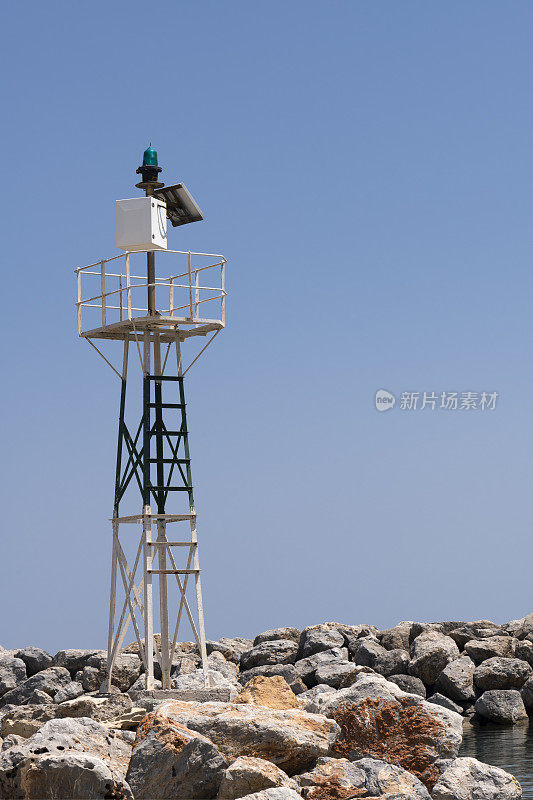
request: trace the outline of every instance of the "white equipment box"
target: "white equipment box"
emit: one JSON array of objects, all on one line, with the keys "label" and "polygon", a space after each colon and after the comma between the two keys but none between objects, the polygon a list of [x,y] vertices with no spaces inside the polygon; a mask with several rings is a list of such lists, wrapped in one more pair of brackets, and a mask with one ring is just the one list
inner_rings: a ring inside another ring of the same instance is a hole
[{"label": "white equipment box", "polygon": [[131,252],[163,250],[167,250],[167,228],[166,203],[154,197],[149,196],[140,198],[117,200],[115,204],[116,220],[116,244],[118,248]]}]

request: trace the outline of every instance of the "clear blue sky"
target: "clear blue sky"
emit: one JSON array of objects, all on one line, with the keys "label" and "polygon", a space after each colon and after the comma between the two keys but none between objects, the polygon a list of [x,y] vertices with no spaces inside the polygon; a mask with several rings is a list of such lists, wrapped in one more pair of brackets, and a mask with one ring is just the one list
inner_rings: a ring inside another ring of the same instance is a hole
[{"label": "clear blue sky", "polygon": [[[113,205],[116,198],[135,196],[135,169],[149,140],[157,147],[167,184],[179,177],[191,188],[207,220],[172,232],[174,248],[224,253],[228,259],[228,328],[190,374],[187,389],[208,637],[251,635],[270,627],[335,620],[389,626],[402,619],[516,618],[531,611],[533,399],[532,363],[533,161],[532,59],[533,5],[528,2],[367,2],[347,1],[96,2],[9,4],[4,11],[2,161],[3,184],[2,453],[3,526],[0,641],[6,648],[34,644],[47,648],[105,646],[118,396],[118,380],[76,332],[74,266],[115,254]],[[494,412],[375,411],[373,394],[377,390],[498,391]]]}]

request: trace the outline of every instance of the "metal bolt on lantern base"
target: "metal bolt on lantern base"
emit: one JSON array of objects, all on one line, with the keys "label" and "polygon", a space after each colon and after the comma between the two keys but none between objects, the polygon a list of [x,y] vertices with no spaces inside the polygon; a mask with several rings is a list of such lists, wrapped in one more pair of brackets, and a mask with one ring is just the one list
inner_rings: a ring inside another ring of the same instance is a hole
[{"label": "metal bolt on lantern base", "polygon": [[[154,666],[158,664],[163,689],[170,689],[171,669],[183,621],[187,619],[201,657],[205,686],[209,688],[195,507],[191,469],[184,385],[184,376],[225,326],[225,257],[213,254],[166,250],[166,218],[158,222],[164,243],[158,247],[170,267],[166,276],[156,276],[155,249],[120,244],[125,253],[76,269],[78,332],[104,359],[121,381],[114,501],[112,524],[112,554],[106,690],[110,689],[115,663],[131,624],[145,672],[147,690],[154,689]],[[139,187],[163,209],[174,227],[203,218],[201,212],[183,184],[166,187],[156,179],[161,171],[157,163],[157,152],[150,146],[144,154]],[[131,351],[135,361],[139,360],[142,387],[140,409],[132,424],[126,413],[128,370]],[[117,369],[96,343],[100,340],[122,340],[122,368]],[[139,513],[121,515],[121,503],[135,494],[141,500]],[[185,368],[182,359],[185,348],[198,340],[201,349]],[[159,600],[155,613],[160,625],[160,641],[154,635],[154,596]],[[136,549],[132,548],[131,525],[139,525],[140,535]],[[146,275],[132,262],[142,259],[146,253]],[[141,214],[145,205],[154,220],[152,204],[140,199]],[[187,532],[167,538],[167,527]],[[175,612],[170,626],[169,604]]]}]

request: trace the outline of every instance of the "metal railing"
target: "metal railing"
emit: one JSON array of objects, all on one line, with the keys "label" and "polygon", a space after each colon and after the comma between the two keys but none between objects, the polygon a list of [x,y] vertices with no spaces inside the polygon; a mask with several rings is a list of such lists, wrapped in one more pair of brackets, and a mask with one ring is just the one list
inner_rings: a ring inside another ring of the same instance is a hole
[{"label": "metal railing", "polygon": [[[146,296],[149,283],[146,275],[132,274],[131,262],[138,257],[146,270],[146,251],[124,253],[75,269],[77,285],[77,310],[78,334],[114,323],[123,322],[147,315],[148,311]],[[171,318],[178,323],[187,325],[216,324],[225,326],[225,258],[219,254],[197,253],[186,251],[157,251],[158,256],[174,256],[186,262],[182,271],[167,277],[155,277],[156,308],[161,316]],[[124,271],[106,272],[106,265],[124,258]],[[217,287],[203,285],[205,273],[210,276],[214,274],[218,276]],[[207,314],[214,314],[207,319],[204,313],[200,317],[200,306],[207,303],[211,304],[206,307]],[[98,324],[86,325],[88,315]],[[83,293],[86,288],[91,289],[85,298]],[[135,271],[141,272],[140,265]]]}]

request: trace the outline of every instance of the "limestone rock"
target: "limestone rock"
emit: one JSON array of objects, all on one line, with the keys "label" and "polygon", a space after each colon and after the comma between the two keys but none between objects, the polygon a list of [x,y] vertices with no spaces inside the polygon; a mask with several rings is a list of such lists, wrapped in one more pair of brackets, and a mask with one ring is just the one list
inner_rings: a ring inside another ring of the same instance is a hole
[{"label": "limestone rock", "polygon": [[301,800],[300,795],[293,789],[286,787],[272,787],[244,796],[241,800]]},{"label": "limestone rock", "polygon": [[527,662],[531,666],[533,666],[533,642],[526,640],[521,641],[517,641],[515,648],[515,657],[522,660]]},{"label": "limestone rock", "polygon": [[420,678],[427,686],[434,684],[442,670],[452,661],[459,657],[459,650],[455,642],[449,637],[436,631],[430,631],[420,635],[414,640],[411,650],[413,660],[410,664],[409,669],[410,674]]},{"label": "limestone rock", "polygon": [[189,703],[177,701],[169,701],[158,706],[158,712],[189,728],[209,737],[230,764],[238,756],[244,755],[263,758],[274,763],[290,775],[305,769],[318,757],[328,754],[340,731],[336,722],[319,715],[308,714],[298,709],[282,710],[272,710],[247,704],[213,703]]},{"label": "limestone rock", "polygon": [[145,718],[139,728],[133,749],[127,775],[127,779],[136,800],[208,800],[216,797],[227,763],[213,742],[204,736],[192,731],[159,713],[150,713]]},{"label": "limestone rock", "polygon": [[401,675],[394,675],[388,676],[387,680],[394,683],[402,690],[407,693],[418,695],[425,699],[426,697],[426,689],[424,683],[418,678],[414,676],[399,674]]},{"label": "limestone rock", "polygon": [[462,738],[462,717],[454,712],[428,702],[416,695],[406,694],[395,684],[377,675],[361,675],[353,686],[337,691],[333,697],[324,704],[323,713],[337,721],[341,728],[341,734],[334,746],[334,754],[352,759],[368,756],[388,761],[409,771],[430,788],[440,775],[439,760],[456,757]]},{"label": "limestone rock", "polygon": [[329,685],[323,684],[319,684],[314,687],[298,695],[297,699],[299,707],[306,712],[318,714],[322,713],[322,707],[327,700],[329,698],[335,693],[335,689]]},{"label": "limestone rock", "polygon": [[0,656],[0,696],[5,694],[14,688],[25,680],[27,676],[25,663],[21,659],[1,653]]},{"label": "limestone rock", "polygon": [[525,707],[528,714],[533,714],[533,676],[526,681],[521,690],[521,696]]},{"label": "limestone rock", "polygon": [[129,695],[121,693],[114,693],[101,697],[89,696],[85,695],[59,704],[56,708],[56,718],[74,718],[87,717],[102,722],[108,721],[116,718],[125,713],[129,712],[132,707],[132,701]]},{"label": "limestone rock", "polygon": [[[171,688],[183,691],[196,690],[205,688],[204,670],[200,669],[193,673],[175,676],[171,680]],[[213,688],[220,688],[227,689],[230,693],[231,698],[238,692],[240,687],[237,680],[228,680],[221,672],[209,670],[209,676],[210,686]]]},{"label": "limestone rock", "polygon": [[26,666],[27,677],[30,677],[40,671],[47,668],[52,665],[52,656],[44,650],[37,647],[29,646],[18,651],[16,657],[22,660]]},{"label": "limestone rock", "polygon": [[520,625],[515,634],[516,638],[523,640],[529,635],[533,634],[533,613],[531,613],[522,620]]},{"label": "limestone rock", "polygon": [[385,677],[398,674],[408,674],[410,662],[410,656],[408,651],[401,649],[393,649],[380,654],[378,654],[373,665],[374,670]]},{"label": "limestone rock", "polygon": [[16,707],[2,716],[0,723],[0,732],[2,736],[6,737],[11,734],[27,739],[35,733],[47,722],[55,717],[56,707],[52,704],[46,704],[44,705],[24,705]]},{"label": "limestone rock", "polygon": [[452,763],[443,773],[433,788],[432,796],[433,800],[475,800],[479,798],[486,800],[519,800],[522,796],[522,791],[519,783],[512,775],[499,768],[482,763],[473,758],[457,758]]},{"label": "limestone rock", "polygon": [[99,654],[103,654],[103,651],[93,650],[73,649],[59,650],[52,659],[55,666],[62,666],[69,670],[69,671],[73,677],[77,671],[81,671],[87,664],[88,659],[93,656]]},{"label": "limestone rock", "polygon": [[[232,662],[227,660],[219,651],[213,651],[208,657],[207,659],[209,670],[211,670],[219,672],[230,681],[235,682],[238,680],[238,672],[239,674],[238,666]],[[189,669],[188,672],[194,672],[196,668],[194,669]],[[201,663],[197,666],[201,667]]]},{"label": "limestone rock", "polygon": [[49,667],[26,679],[15,688],[3,695],[0,702],[3,704],[24,704],[30,702],[30,699],[35,691],[43,692],[52,697],[62,688],[68,684],[71,680],[69,672],[64,667]]},{"label": "limestone rock", "polygon": [[439,693],[436,693],[427,698],[428,702],[441,706],[455,712],[455,713],[462,714],[462,708],[451,700],[445,696]]},{"label": "limestone rock", "polygon": [[379,632],[377,637],[383,647],[388,650],[398,649],[409,650],[410,646],[410,636],[413,623],[409,621],[399,623],[392,628]]},{"label": "limestone rock", "polygon": [[495,657],[484,660],[476,669],[474,675],[474,681],[477,687],[482,691],[494,689],[520,689],[526,681],[533,673],[531,666],[528,663],[515,658],[508,658]]},{"label": "limestone rock", "polygon": [[528,721],[527,713],[520,693],[516,690],[488,690],[482,694],[475,704],[475,710],[478,716],[495,723],[505,725],[511,725]]},{"label": "limestone rock", "polygon": [[40,755],[34,760],[27,762],[21,769],[21,786],[26,800],[42,800],[42,798],[69,798],[69,800],[88,800],[110,798],[114,800],[133,800],[132,792],[126,782],[116,778],[103,760],[91,754],[69,752],[65,754],[55,755]]},{"label": "limestone rock", "polygon": [[299,629],[292,627],[281,627],[266,631],[256,636],[252,643],[254,647],[264,642],[280,640],[289,640],[299,644],[301,633]]},{"label": "limestone rock", "polygon": [[457,643],[458,647],[462,650],[469,641],[474,640],[478,640],[498,635],[506,635],[506,631],[493,623],[485,621],[479,621],[472,623],[466,623],[450,631],[448,635]]},{"label": "limestone rock", "polygon": [[351,762],[346,759],[320,758],[314,770],[296,777],[303,796],[307,800],[323,798],[359,797],[386,798],[393,800],[429,800],[430,796],[423,784],[413,775],[399,767],[378,759],[366,758]]},{"label": "limestone rock", "polygon": [[[112,684],[117,687],[122,692],[127,692],[139,676],[141,672],[142,662],[137,654],[120,652],[117,656],[113,670],[112,680]],[[86,691],[95,691],[99,690],[106,677],[107,671],[107,653],[98,653],[90,656],[87,660],[86,665],[82,671],[83,675],[81,682]]]},{"label": "limestone rock", "polygon": [[516,642],[515,638],[507,636],[492,636],[488,638],[473,640],[467,642],[464,649],[466,654],[478,665],[488,658],[497,657],[509,658],[514,656]]},{"label": "limestone rock", "polygon": [[283,677],[279,676],[266,677],[262,676],[256,676],[249,681],[241,692],[237,696],[233,698],[233,702],[238,703],[249,703],[253,705],[280,710],[294,708],[299,708],[298,702],[295,695]]},{"label": "limestone rock", "polygon": [[331,627],[327,625],[311,626],[307,627],[302,631],[299,643],[298,659],[305,658],[319,652],[327,650],[336,647],[343,647],[345,643],[343,635],[337,630]]},{"label": "limestone rock", "polygon": [[83,694],[83,687],[81,683],[72,680],[56,693],[53,697],[53,701],[59,704],[76,698]]},{"label": "limestone rock", "polygon": [[335,688],[339,688],[345,679],[350,676],[355,676],[357,672],[357,666],[351,662],[347,661],[338,661],[334,662],[328,662],[320,664],[315,671],[314,678],[318,684],[325,684]]},{"label": "limestone rock", "polygon": [[373,668],[378,658],[383,657],[388,653],[375,637],[368,637],[360,638],[350,650],[354,663],[363,666],[367,666]]},{"label": "limestone rock", "polygon": [[10,749],[12,747],[16,746],[24,741],[24,737],[14,734],[8,734],[1,742],[0,750],[3,751]]},{"label": "limestone rock", "polygon": [[232,800],[272,787],[285,787],[294,790],[298,790],[298,784],[273,763],[260,758],[241,756],[234,761],[225,772],[218,793],[218,800]]},{"label": "limestone rock", "polygon": [[298,661],[294,664],[295,672],[308,688],[312,688],[317,682],[315,675],[315,671],[319,665],[329,663],[341,661],[345,663],[348,659],[348,649],[344,647],[341,648],[337,647],[329,650],[321,651]]},{"label": "limestone rock", "polygon": [[240,673],[238,677],[239,682],[244,685],[250,680],[257,675],[262,675],[269,677],[276,675],[282,676],[296,695],[306,691],[307,687],[298,674],[294,665],[290,664],[278,664],[276,665],[266,665],[250,669]]},{"label": "limestone rock", "polygon": [[239,664],[241,655],[253,648],[253,640],[240,637],[229,638],[223,637],[216,641],[207,641],[206,644],[208,654],[215,651],[219,652],[229,661]]},{"label": "limestone rock", "polygon": [[53,719],[45,723],[37,732],[20,744],[0,754],[0,797],[11,798],[25,797],[23,783],[25,776],[25,768],[40,758],[53,756],[64,758],[73,753],[88,757],[93,756],[102,760],[109,769],[113,780],[118,785],[123,785],[132,748],[127,744],[114,732],[95,720],[83,719]]},{"label": "limestone rock", "polygon": [[461,703],[469,703],[475,699],[474,679],[475,665],[471,658],[467,656],[463,656],[450,662],[443,670],[437,678],[437,686],[444,694],[456,702]]},{"label": "limestone rock", "polygon": [[295,642],[288,640],[265,641],[242,654],[240,660],[240,666],[242,670],[247,670],[257,666],[277,664],[295,663],[298,650],[298,646]]}]

